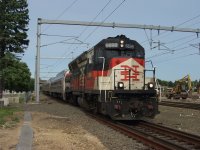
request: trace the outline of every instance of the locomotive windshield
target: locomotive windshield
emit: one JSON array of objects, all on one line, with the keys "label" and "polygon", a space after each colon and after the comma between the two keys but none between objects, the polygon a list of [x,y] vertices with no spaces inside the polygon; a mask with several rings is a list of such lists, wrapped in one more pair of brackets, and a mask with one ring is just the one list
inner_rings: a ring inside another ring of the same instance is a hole
[{"label": "locomotive windshield", "polygon": [[107,58],[120,57],[127,57],[140,58],[144,58],[144,51],[140,50],[141,51],[137,50],[120,50],[116,49],[118,50],[106,50],[106,56]]}]

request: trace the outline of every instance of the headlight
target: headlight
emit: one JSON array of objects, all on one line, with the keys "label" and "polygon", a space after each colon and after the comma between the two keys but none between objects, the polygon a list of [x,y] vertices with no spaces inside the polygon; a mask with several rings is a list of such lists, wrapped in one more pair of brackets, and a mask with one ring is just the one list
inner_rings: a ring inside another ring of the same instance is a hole
[{"label": "headlight", "polygon": [[118,89],[124,89],[124,83],[122,82],[118,82]]},{"label": "headlight", "polygon": [[122,40],[119,42],[122,44],[124,44],[124,41]]},{"label": "headlight", "polygon": [[152,83],[148,83],[148,87],[149,89],[153,89],[154,88],[154,84]]}]

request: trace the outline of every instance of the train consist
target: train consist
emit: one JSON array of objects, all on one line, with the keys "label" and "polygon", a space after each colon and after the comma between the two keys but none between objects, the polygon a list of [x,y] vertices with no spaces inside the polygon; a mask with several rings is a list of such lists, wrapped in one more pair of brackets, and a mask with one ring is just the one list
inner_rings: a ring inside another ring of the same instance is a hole
[{"label": "train consist", "polygon": [[[102,40],[92,48],[84,52],[75,59],[68,65],[70,71],[62,71],[55,77],[48,80],[46,84],[43,85],[43,91],[51,96],[60,97],[64,100],[93,111],[95,113],[99,113],[110,116],[114,120],[136,120],[148,117],[154,117],[158,112],[158,102],[155,87],[155,69],[151,70],[145,69],[145,52],[143,47],[136,41],[130,39],[123,35],[111,37]],[[148,72],[152,72],[152,81],[147,82],[146,77]]]}]

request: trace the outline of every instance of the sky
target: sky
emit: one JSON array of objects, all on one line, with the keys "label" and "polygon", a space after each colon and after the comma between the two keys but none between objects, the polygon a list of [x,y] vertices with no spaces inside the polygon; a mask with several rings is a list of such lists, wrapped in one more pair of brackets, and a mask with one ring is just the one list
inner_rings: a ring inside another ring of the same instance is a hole
[{"label": "sky", "polygon": [[[40,77],[46,80],[51,77],[55,77],[58,72],[68,68],[68,63],[70,62],[80,54],[92,47],[104,38],[117,36],[122,34],[127,36],[129,38],[138,41],[145,49],[145,53],[146,60],[152,61],[154,67],[156,67],[156,77],[162,80],[173,81],[180,79],[189,74],[192,80],[200,80],[200,50],[199,46],[200,40],[200,33],[198,38],[196,33],[171,32],[161,31],[160,32],[141,29],[132,29],[92,27],[61,25],[45,25],[40,26],[42,27],[41,44],[40,55],[41,53],[40,70]],[[35,62],[37,38],[36,36],[37,30],[37,19],[39,18],[53,20],[61,20],[84,21],[93,22],[91,21],[102,22],[130,24],[172,26],[182,28],[190,28],[195,29],[200,28],[200,0],[150,0],[152,1],[144,0],[71,0],[28,0],[29,14],[29,26],[28,37],[30,41],[28,49],[25,52],[22,61],[27,63],[33,78],[35,73]],[[148,61],[146,64],[147,69],[151,69],[151,65]],[[152,46],[150,46],[150,41],[152,41]],[[53,59],[46,59],[48,58],[55,58]]]}]

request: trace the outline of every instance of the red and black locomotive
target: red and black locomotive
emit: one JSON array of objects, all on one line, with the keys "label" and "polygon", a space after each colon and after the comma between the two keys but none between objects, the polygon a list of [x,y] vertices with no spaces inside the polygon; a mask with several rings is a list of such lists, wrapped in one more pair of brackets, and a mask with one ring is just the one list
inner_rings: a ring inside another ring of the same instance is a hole
[{"label": "red and black locomotive", "polygon": [[[136,120],[140,119],[144,117],[154,117],[158,112],[158,107],[157,94],[155,88],[155,69],[149,70],[145,70],[145,52],[143,47],[136,41],[130,39],[123,35],[114,37],[110,37],[101,41],[96,45],[92,48],[84,52],[69,64],[69,68],[70,72],[64,73],[64,77],[61,82],[65,82],[62,93],[60,93],[64,100],[68,101],[90,110],[106,115],[110,116],[113,120]],[[146,75],[147,71],[151,71],[152,75],[151,80],[147,84]],[[49,94],[55,94],[54,92]],[[53,85],[53,82],[50,84]]]}]

